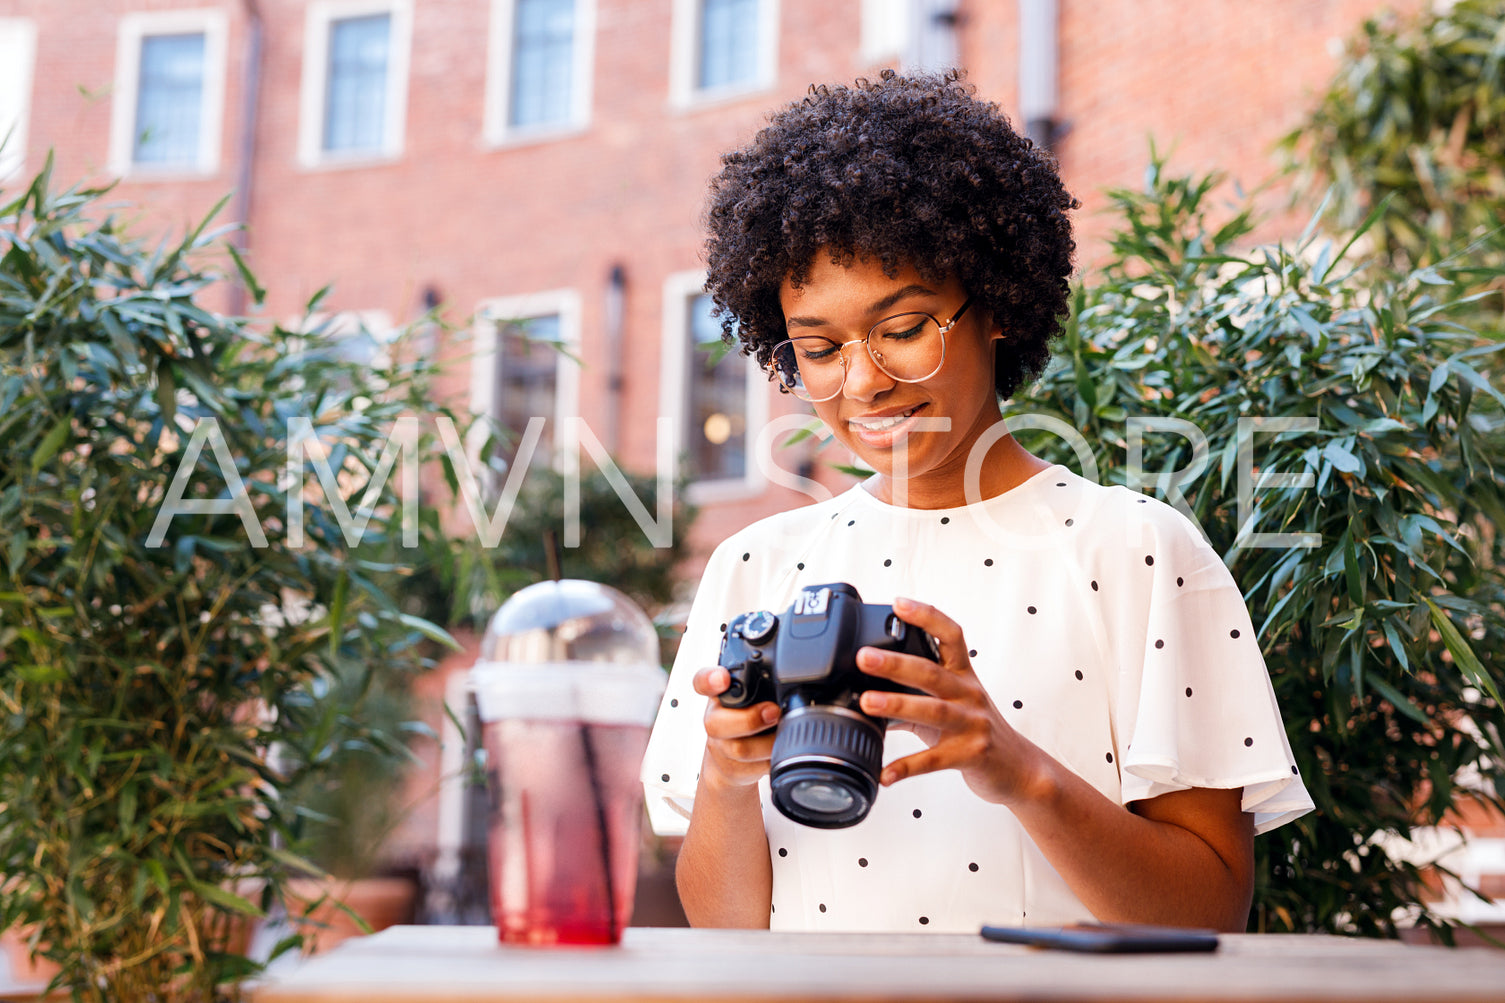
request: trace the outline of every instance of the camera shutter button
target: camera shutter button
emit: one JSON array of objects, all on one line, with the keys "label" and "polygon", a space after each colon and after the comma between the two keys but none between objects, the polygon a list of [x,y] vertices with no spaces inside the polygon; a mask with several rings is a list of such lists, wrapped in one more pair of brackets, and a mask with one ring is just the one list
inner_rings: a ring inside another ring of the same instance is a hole
[{"label": "camera shutter button", "polygon": [[896,641],[903,642],[906,636],[908,625],[895,615],[891,613],[888,618],[886,627],[888,635]]}]

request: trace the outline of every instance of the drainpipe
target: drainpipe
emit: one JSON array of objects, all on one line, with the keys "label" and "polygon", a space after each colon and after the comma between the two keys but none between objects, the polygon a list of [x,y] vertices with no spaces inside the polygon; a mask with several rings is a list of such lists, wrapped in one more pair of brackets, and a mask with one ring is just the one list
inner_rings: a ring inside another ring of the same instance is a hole
[{"label": "drainpipe", "polygon": [[1020,113],[1025,125],[1025,133],[1039,148],[1051,148],[1060,135],[1058,116],[1058,0],[1019,0],[1019,91]]},{"label": "drainpipe", "polygon": [[[244,258],[249,252],[249,225],[254,167],[263,41],[263,21],[257,0],[243,0],[248,26],[248,40],[242,90],[240,134],[238,138],[234,209],[235,222],[239,225],[230,237],[234,245]],[[232,316],[244,315],[247,305],[247,290],[239,280],[230,285],[229,312]]]},{"label": "drainpipe", "polygon": [[607,405],[604,417],[606,432],[605,449],[615,457],[620,446],[621,404],[624,382],[623,370],[625,302],[625,267],[617,262],[610,269],[604,303],[604,329],[607,364]]}]

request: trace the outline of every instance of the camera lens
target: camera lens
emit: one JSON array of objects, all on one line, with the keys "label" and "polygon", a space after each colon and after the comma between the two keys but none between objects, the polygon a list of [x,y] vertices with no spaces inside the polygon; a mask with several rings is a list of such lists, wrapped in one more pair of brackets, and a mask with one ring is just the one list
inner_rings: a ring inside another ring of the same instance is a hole
[{"label": "camera lens", "polygon": [[853,792],[839,783],[824,779],[809,779],[800,781],[788,787],[788,798],[805,810],[826,815],[840,814],[849,811],[856,800]]},{"label": "camera lens", "polygon": [[877,722],[855,710],[833,705],[805,705],[787,710],[777,732],[771,759],[770,781],[772,798],[777,808],[786,816],[805,825],[821,828],[841,828],[857,824],[868,814],[878,789],[877,776],[881,768],[882,730]]}]

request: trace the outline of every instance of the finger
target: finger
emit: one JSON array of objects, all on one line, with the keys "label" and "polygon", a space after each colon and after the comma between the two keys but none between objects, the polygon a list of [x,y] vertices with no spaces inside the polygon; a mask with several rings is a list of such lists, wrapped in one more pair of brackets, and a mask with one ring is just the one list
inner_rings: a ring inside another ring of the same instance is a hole
[{"label": "finger", "polygon": [[708,737],[715,739],[734,739],[761,734],[777,723],[780,716],[779,706],[771,702],[764,702],[745,708],[724,708],[712,700],[707,707],[704,723]]},{"label": "finger", "polygon": [[933,747],[896,760],[884,766],[880,778],[880,783],[884,786],[889,786],[906,778],[947,769],[952,765],[947,757],[940,751],[940,747]]},{"label": "finger", "polygon": [[692,686],[697,693],[710,697],[715,697],[726,690],[730,683],[730,673],[726,668],[719,666],[711,666],[697,671],[692,680]]},{"label": "finger", "polygon": [[956,695],[959,691],[955,671],[923,657],[871,647],[862,647],[857,653],[856,664],[863,672],[942,697]]},{"label": "finger", "polygon": [[931,696],[921,696],[872,690],[868,690],[860,696],[860,707],[865,713],[892,721],[901,722],[911,729],[922,727],[944,732],[959,723],[961,716],[953,703]]},{"label": "finger", "polygon": [[748,764],[767,763],[771,758],[774,735],[763,735],[723,740],[716,742],[717,752],[725,759],[740,763]]},{"label": "finger", "polygon": [[940,644],[942,662],[949,662],[967,651],[962,629],[956,622],[933,606],[900,596],[894,600],[893,609],[900,619],[925,631]]}]

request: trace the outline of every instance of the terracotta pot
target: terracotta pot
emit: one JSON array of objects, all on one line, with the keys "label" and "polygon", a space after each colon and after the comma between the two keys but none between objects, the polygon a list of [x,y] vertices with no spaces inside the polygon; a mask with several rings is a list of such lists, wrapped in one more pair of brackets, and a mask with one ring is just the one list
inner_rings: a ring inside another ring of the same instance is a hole
[{"label": "terracotta pot", "polygon": [[5,956],[9,964],[10,980],[17,988],[34,986],[39,990],[47,985],[58,972],[58,966],[40,957],[33,961],[29,954],[27,943],[31,934],[31,929],[9,929],[0,935],[0,950]]}]

